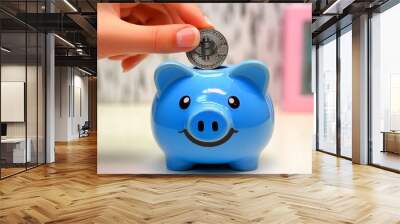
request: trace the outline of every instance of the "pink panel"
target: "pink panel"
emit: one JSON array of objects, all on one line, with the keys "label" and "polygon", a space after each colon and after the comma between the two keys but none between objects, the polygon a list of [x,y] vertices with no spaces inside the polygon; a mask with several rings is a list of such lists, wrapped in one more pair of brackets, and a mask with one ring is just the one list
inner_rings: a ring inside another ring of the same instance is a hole
[{"label": "pink panel", "polygon": [[283,96],[281,106],[284,111],[291,112],[305,112],[309,113],[313,112],[313,95],[307,96],[301,94],[302,81],[301,80],[302,76],[304,48],[304,22],[311,22],[311,4],[295,4],[287,7],[284,13],[283,40],[283,55],[282,59],[283,85]]}]

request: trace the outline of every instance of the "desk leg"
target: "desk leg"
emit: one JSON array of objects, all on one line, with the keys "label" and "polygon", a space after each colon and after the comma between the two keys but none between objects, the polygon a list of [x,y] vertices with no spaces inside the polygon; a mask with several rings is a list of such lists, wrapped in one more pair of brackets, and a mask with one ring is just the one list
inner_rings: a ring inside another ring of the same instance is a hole
[{"label": "desk leg", "polygon": [[383,150],[380,152],[386,152],[386,135],[387,134],[383,133]]}]

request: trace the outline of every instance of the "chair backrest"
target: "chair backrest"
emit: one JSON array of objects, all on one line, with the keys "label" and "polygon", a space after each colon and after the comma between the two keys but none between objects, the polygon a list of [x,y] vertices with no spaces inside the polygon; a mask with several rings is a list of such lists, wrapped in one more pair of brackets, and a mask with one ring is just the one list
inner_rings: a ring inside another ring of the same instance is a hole
[{"label": "chair backrest", "polygon": [[7,136],[7,124],[5,123],[1,123],[1,136]]},{"label": "chair backrest", "polygon": [[89,128],[90,126],[90,125],[89,121],[85,121],[84,126],[83,124],[82,128]]}]

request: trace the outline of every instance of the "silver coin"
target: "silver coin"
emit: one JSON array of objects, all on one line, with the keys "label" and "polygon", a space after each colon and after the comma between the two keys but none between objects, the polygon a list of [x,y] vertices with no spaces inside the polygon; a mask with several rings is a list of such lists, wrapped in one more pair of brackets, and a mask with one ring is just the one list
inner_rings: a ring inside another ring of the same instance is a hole
[{"label": "silver coin", "polygon": [[226,40],[224,36],[219,32],[213,29],[204,29],[200,31],[200,42],[198,46],[193,50],[186,53],[189,61],[195,66],[202,69],[213,69],[219,67],[225,60],[228,53],[229,48]]}]

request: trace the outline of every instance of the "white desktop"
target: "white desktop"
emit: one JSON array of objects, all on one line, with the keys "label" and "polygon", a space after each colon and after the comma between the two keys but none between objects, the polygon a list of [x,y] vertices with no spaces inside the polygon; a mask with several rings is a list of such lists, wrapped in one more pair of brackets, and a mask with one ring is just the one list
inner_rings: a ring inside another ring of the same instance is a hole
[{"label": "white desktop", "polygon": [[12,159],[12,163],[20,163],[31,162],[31,139],[29,138],[26,139],[27,145],[25,154],[25,138],[2,138],[1,141],[2,147],[13,147],[12,149],[13,153],[12,154],[13,158]]},{"label": "white desktop", "polygon": [[[1,143],[2,151],[10,150],[9,146],[10,148],[11,146],[12,154],[12,163],[16,163],[16,164],[20,163],[31,162],[31,148],[32,142],[30,138],[24,139],[26,138],[21,138],[7,137],[6,134],[6,124],[2,123],[1,126],[2,135],[1,138]],[[24,146],[26,145],[27,147]],[[26,152],[25,150],[26,147]]]}]

